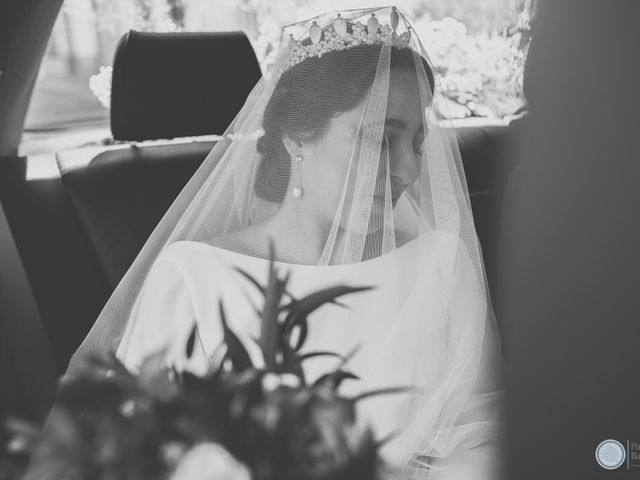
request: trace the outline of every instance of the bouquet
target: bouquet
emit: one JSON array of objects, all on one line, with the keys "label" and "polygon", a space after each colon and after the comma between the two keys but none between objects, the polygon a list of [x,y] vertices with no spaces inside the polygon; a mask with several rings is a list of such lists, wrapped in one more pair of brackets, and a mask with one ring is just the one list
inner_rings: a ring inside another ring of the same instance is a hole
[{"label": "bouquet", "polygon": [[[131,372],[113,355],[105,359],[94,359],[90,371],[62,381],[57,402],[42,433],[24,422],[10,421],[4,433],[5,455],[24,467],[31,457],[28,480],[143,480],[147,479],[194,480],[374,480],[390,473],[378,455],[380,445],[368,427],[358,420],[355,405],[367,396],[402,390],[391,389],[366,393],[354,398],[342,396],[339,391],[342,382],[358,378],[345,368],[349,358],[327,351],[300,353],[309,332],[308,316],[327,302],[339,304],[338,297],[370,289],[366,287],[337,286],[313,293],[303,298],[294,298],[287,290],[289,276],[280,277],[271,260],[268,284],[263,286],[249,274],[238,269],[264,296],[261,333],[257,341],[263,362],[256,367],[247,348],[228,325],[222,302],[219,311],[224,333],[222,360],[211,366],[206,376],[198,376],[166,366],[163,351],[146,359],[138,373]],[[339,357],[337,367],[310,383],[305,377],[302,366],[307,359],[320,356]],[[198,333],[196,324],[185,347],[188,358],[192,355]]]}]

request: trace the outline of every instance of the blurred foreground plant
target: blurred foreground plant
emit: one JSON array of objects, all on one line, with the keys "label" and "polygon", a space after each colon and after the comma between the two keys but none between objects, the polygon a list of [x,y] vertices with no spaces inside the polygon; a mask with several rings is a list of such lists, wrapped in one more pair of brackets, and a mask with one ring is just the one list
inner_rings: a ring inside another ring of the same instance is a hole
[{"label": "blurred foreground plant", "polygon": [[[257,367],[243,343],[229,326],[221,302],[220,311],[226,349],[223,360],[201,377],[166,366],[164,350],[146,358],[138,373],[131,372],[113,355],[106,359],[94,359],[90,370],[76,377],[63,379],[56,405],[42,433],[24,422],[7,422],[3,440],[5,453],[24,467],[29,456],[32,460],[27,479],[32,480],[138,480],[167,478],[173,480],[330,480],[375,479],[386,469],[378,455],[379,444],[369,428],[358,421],[355,408],[358,401],[369,396],[403,390],[393,389],[366,393],[357,397],[344,397],[338,392],[342,381],[357,378],[343,367],[349,359],[331,352],[300,353],[308,334],[308,316],[326,303],[339,304],[338,297],[370,289],[366,287],[338,286],[318,291],[303,298],[295,298],[287,291],[288,275],[280,278],[272,260],[267,285],[262,285],[248,273],[239,270],[263,295],[262,330],[258,343],[263,362]],[[319,356],[333,356],[341,359],[337,368],[308,384],[302,367],[305,360]],[[187,357],[191,357],[198,332],[195,325],[185,346]],[[14,469],[12,478],[19,478],[18,470]]]}]

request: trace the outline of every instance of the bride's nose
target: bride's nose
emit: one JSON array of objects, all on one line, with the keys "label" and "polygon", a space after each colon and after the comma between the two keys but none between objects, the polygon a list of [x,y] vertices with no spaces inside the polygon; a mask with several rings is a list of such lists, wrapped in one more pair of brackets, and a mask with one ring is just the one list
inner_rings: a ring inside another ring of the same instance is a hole
[{"label": "bride's nose", "polygon": [[402,187],[406,188],[417,180],[419,176],[421,155],[416,154],[412,145],[399,145],[390,160],[391,168],[391,177],[398,183],[402,184]]}]

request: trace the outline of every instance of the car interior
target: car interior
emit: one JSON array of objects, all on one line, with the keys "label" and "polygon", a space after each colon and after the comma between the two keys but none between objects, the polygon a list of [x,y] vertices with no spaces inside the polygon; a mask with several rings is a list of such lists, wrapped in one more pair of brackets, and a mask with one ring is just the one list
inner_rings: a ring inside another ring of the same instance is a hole
[{"label": "car interior", "polygon": [[[503,343],[503,366],[508,386],[508,479],[636,478],[640,467],[640,436],[637,419],[640,396],[637,371],[640,331],[639,179],[638,140],[640,97],[637,93],[640,3],[635,0],[569,0],[558,2],[532,0],[537,9],[524,71],[524,94],[528,103],[520,116],[500,124],[455,127],[491,298]],[[133,30],[123,35],[113,54],[110,124],[112,143],[52,149],[49,153],[21,153],[19,148],[43,57],[64,0],[7,0],[0,3],[0,418],[22,418],[42,426],[53,404],[61,375],[110,295],[161,218],[234,118],[263,72],[247,35],[241,32],[149,33]],[[596,446],[614,439],[627,456],[615,472],[599,461]]]},{"label": "car interior", "polygon": [[[211,135],[221,134],[232,121],[262,73],[252,47],[244,33],[144,33],[132,31],[123,36],[114,54],[110,123],[115,145],[107,148],[83,147],[46,156],[18,156],[17,147],[31,88],[41,60],[46,40],[61,2],[39,2],[40,15],[25,7],[12,27],[14,45],[1,45],[6,58],[0,91],[0,195],[2,210],[3,246],[0,259],[2,284],[6,293],[4,308],[0,310],[0,339],[2,411],[35,419],[44,413],[52,399],[56,377],[63,374],[72,355],[158,221],[214,145]],[[493,303],[500,295],[497,283],[501,211],[508,179],[517,164],[513,153],[523,120],[516,120],[505,126],[458,127],[456,131],[477,231],[480,241]],[[187,137],[187,140],[162,144],[161,140]],[[19,47],[24,54],[19,59],[10,54]],[[227,92],[223,97],[211,94],[217,91]]]}]

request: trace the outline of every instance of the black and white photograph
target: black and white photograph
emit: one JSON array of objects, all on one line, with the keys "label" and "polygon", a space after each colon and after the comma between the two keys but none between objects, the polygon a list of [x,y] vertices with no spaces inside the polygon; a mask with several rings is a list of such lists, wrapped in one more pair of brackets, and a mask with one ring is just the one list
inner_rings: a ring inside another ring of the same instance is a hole
[{"label": "black and white photograph", "polygon": [[611,480],[640,478],[640,93],[640,3],[636,0],[399,0],[394,4],[371,0],[0,0],[0,480]]}]

